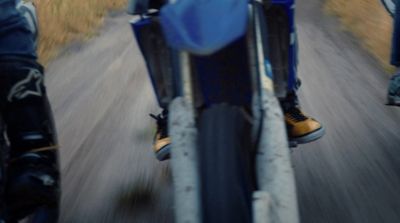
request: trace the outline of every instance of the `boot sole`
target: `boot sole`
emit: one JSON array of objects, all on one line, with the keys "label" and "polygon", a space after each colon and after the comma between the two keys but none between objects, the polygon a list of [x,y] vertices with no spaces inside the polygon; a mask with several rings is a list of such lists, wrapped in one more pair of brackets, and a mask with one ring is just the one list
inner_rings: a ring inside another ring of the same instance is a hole
[{"label": "boot sole", "polygon": [[292,138],[290,139],[290,143],[291,145],[304,144],[309,143],[315,141],[319,139],[323,136],[325,135],[325,129],[326,128],[322,127],[317,130],[306,135],[300,137]]},{"label": "boot sole", "polygon": [[171,145],[170,143],[169,145],[167,145],[163,147],[159,150],[155,153],[156,157],[159,161],[164,161],[170,159]]},{"label": "boot sole", "polygon": [[400,99],[398,97],[392,96],[389,95],[388,97],[388,101],[387,105],[394,106],[400,106]]}]

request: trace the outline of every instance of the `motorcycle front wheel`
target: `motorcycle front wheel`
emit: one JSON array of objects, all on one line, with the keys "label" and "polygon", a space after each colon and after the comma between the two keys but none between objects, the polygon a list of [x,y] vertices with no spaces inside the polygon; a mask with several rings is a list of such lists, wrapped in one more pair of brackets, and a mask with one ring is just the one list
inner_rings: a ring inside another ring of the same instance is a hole
[{"label": "motorcycle front wheel", "polygon": [[244,113],[240,108],[223,104],[217,104],[203,111],[199,119],[199,143],[198,154],[200,167],[202,223],[248,223],[252,222],[252,194],[255,189],[254,171],[254,156],[251,144],[250,135],[250,124]]}]

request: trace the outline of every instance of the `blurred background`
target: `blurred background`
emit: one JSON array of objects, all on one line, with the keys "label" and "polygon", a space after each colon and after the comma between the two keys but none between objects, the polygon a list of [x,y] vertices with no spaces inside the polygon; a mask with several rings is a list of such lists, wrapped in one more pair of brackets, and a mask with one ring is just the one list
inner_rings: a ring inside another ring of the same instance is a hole
[{"label": "blurred background", "polygon": [[338,16],[344,30],[351,32],[360,42],[360,44],[372,54],[386,69],[390,69],[388,61],[389,61],[392,32],[392,18],[384,8],[380,0],[327,0],[325,3],[325,10],[331,14]]},{"label": "blurred background", "polygon": [[[160,163],[155,160],[151,147],[155,124],[147,114],[159,112],[144,63],[130,29],[129,22],[132,17],[124,14],[125,0],[35,0],[40,20],[40,60],[47,65],[47,84],[54,111],[62,147],[61,151],[63,179],[62,222],[80,223],[173,222],[173,204],[168,162]],[[392,19],[378,0],[297,0],[297,21],[300,46],[300,77],[303,83],[300,93],[302,106],[306,112],[320,120],[327,130],[327,135],[319,141],[296,148],[292,154],[297,185],[302,222],[326,223],[383,222],[400,222],[400,108],[385,107],[387,82],[394,69],[389,64],[392,24]]]}]

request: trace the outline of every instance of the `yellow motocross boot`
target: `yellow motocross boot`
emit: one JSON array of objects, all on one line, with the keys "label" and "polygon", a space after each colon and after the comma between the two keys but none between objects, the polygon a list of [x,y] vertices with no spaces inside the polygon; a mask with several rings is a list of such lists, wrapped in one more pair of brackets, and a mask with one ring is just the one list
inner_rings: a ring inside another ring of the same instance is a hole
[{"label": "yellow motocross boot", "polygon": [[170,138],[168,135],[167,116],[167,112],[165,109],[161,114],[157,115],[158,116],[151,114],[150,116],[154,118],[157,122],[157,131],[154,140],[153,145],[153,149],[155,153],[156,157],[159,161],[163,161],[168,159],[170,158],[170,154],[171,142]]},{"label": "yellow motocross boot", "polygon": [[284,112],[285,120],[287,128],[289,140],[297,144],[303,144],[311,142],[319,139],[325,134],[325,130],[321,124],[316,120],[312,118],[307,116],[301,111],[299,107],[296,106],[291,108]]}]

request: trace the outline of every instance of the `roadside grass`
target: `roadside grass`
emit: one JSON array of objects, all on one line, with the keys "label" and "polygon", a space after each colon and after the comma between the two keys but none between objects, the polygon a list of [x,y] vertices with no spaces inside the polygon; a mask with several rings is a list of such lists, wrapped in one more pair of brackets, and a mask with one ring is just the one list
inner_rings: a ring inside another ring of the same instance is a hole
[{"label": "roadside grass", "polygon": [[66,1],[60,0],[33,0],[37,7],[40,30],[38,52],[40,62],[46,64],[50,59],[54,58],[62,47],[73,41],[78,41],[87,39],[95,34],[95,32],[102,23],[104,18],[109,10],[118,10],[122,8],[126,5],[127,0],[70,0]]},{"label": "roadside grass", "polygon": [[[108,11],[122,9],[126,4],[128,0],[70,0],[66,1],[60,0],[33,0],[37,7],[40,27],[39,46],[38,51],[40,62],[45,64],[57,55],[60,49],[67,44],[73,41],[82,41],[87,39],[94,35],[101,24]],[[362,45],[380,62],[387,71],[391,71],[394,69],[389,65],[389,61],[392,26],[392,19],[384,9],[379,0],[326,0],[325,9],[330,13],[338,16],[346,29],[355,35],[360,40]]]},{"label": "roadside grass", "polygon": [[349,31],[355,35],[355,37],[359,39],[362,46],[368,50],[382,65],[386,71],[391,72],[395,69],[389,65],[392,29],[392,19],[389,14],[388,14],[379,0],[326,0],[325,10],[332,14],[337,15],[347,31]]}]

